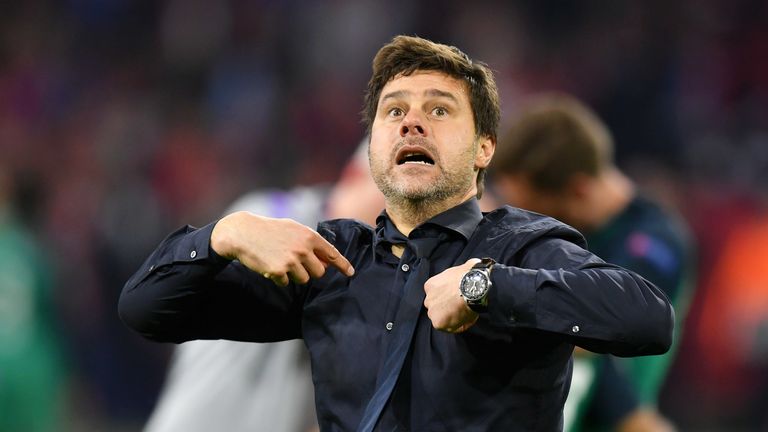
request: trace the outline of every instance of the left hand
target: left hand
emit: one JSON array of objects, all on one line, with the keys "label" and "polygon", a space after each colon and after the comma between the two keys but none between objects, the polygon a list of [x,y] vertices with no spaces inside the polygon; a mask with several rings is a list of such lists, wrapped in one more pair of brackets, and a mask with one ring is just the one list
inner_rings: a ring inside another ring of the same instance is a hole
[{"label": "left hand", "polygon": [[464,275],[480,260],[475,257],[461,265],[449,268],[427,280],[424,286],[426,296],[423,304],[427,309],[429,317],[435,329],[452,333],[460,333],[469,329],[477,320],[479,316],[476,312],[470,309],[460,293],[460,282]]}]

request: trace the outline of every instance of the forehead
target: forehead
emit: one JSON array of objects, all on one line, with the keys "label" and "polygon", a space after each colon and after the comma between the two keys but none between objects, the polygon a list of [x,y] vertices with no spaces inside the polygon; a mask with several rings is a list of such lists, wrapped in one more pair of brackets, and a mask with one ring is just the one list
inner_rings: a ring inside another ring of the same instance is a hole
[{"label": "forehead", "polygon": [[434,71],[417,71],[407,76],[402,74],[396,75],[393,79],[386,83],[381,92],[380,100],[388,95],[396,92],[400,95],[409,96],[421,96],[435,93],[429,90],[436,90],[449,93],[461,102],[469,103],[469,93],[468,86],[463,80],[457,79],[442,72]]}]

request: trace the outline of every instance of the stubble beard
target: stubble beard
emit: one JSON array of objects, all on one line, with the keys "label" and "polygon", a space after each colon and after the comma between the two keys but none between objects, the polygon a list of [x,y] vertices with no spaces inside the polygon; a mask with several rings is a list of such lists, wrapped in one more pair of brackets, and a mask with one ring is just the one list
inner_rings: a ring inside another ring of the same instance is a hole
[{"label": "stubble beard", "polygon": [[[476,169],[462,166],[453,168],[447,167],[442,164],[438,153],[434,146],[421,138],[409,139],[408,144],[414,144],[422,146],[433,155],[435,166],[439,171],[437,178],[429,183],[413,184],[404,184],[405,179],[395,180],[394,168],[389,162],[393,160],[398,151],[406,142],[402,141],[395,146],[389,159],[385,161],[374,161],[369,151],[369,161],[371,169],[371,174],[376,184],[383,194],[388,208],[398,211],[403,219],[415,225],[419,224],[444,211],[458,204],[460,200],[472,186],[475,181]],[[461,156],[471,164],[474,159],[478,144],[475,140],[469,151]]]}]

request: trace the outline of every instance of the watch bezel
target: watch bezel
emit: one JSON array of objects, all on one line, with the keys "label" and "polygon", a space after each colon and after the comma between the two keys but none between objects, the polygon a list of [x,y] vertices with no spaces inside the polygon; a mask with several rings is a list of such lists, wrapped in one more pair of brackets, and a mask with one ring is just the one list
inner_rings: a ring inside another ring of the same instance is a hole
[{"label": "watch bezel", "polygon": [[[478,313],[487,312],[488,295],[493,285],[491,279],[491,272],[496,262],[493,258],[485,257],[477,263],[462,277],[459,288],[460,294],[469,308]],[[484,289],[481,294],[474,296],[468,296],[465,289],[465,283],[474,272],[479,273],[484,280]]]},{"label": "watch bezel", "polygon": [[[461,294],[468,303],[477,303],[483,300],[486,296],[490,288],[491,282],[487,269],[482,269],[472,268],[463,276],[460,287]],[[475,295],[470,294],[465,285],[472,279],[473,274],[480,274],[483,280],[483,286],[482,290],[479,294]]]}]

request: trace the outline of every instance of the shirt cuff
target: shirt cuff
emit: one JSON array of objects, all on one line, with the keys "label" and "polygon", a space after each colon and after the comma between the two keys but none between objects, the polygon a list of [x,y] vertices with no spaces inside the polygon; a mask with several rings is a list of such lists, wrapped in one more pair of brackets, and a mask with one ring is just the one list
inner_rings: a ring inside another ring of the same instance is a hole
[{"label": "shirt cuff", "polygon": [[502,326],[520,326],[531,327],[535,322],[535,297],[537,272],[533,270],[507,266],[496,264],[491,273],[492,288],[488,295],[488,310],[491,323]]},{"label": "shirt cuff", "polygon": [[183,263],[191,263],[207,265],[213,270],[220,270],[227,266],[231,261],[217,254],[210,246],[210,240],[212,231],[218,221],[215,221],[201,228],[197,228],[187,225],[172,233],[164,243],[165,247],[149,262],[148,274],[150,274],[167,265]]}]

